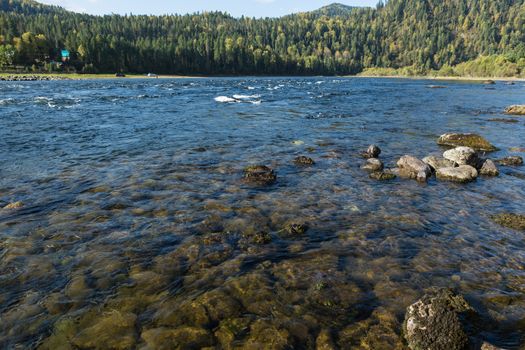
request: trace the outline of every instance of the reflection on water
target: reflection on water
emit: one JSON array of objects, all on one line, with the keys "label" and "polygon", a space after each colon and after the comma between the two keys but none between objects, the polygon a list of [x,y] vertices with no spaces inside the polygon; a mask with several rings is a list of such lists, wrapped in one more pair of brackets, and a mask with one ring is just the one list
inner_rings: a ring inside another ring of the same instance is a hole
[{"label": "reflection on water", "polygon": [[[359,152],[373,142],[382,146],[382,158],[389,166],[406,153],[421,157],[443,151],[435,143],[440,134],[451,131],[480,133],[501,149],[494,157],[524,153],[525,118],[513,123],[493,121],[507,105],[523,102],[525,90],[521,84],[488,90],[482,85],[445,81],[445,89],[428,89],[429,81],[314,78],[247,78],[243,79],[63,81],[0,84],[0,208],[20,200],[22,208],[0,210],[0,347],[28,347],[45,349],[70,348],[199,348],[208,346],[252,349],[263,343],[270,349],[332,347],[404,348],[400,327],[406,308],[432,286],[454,287],[475,305],[487,321],[484,337],[512,349],[522,345],[525,322],[525,234],[499,227],[489,219],[494,212],[523,212],[525,171],[521,168],[503,168],[499,179],[480,178],[473,184],[457,185],[431,180],[426,186],[405,179],[379,184],[360,170]],[[278,181],[269,187],[252,186],[242,181],[244,166],[262,163],[276,170]],[[293,160],[301,154],[315,159],[315,166],[297,167]]]}]

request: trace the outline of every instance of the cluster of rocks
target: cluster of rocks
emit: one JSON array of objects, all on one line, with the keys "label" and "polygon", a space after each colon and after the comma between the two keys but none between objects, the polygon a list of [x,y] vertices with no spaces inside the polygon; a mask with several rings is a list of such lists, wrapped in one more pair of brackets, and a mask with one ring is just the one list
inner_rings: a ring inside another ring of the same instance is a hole
[{"label": "cluster of rocks", "polygon": [[430,156],[420,159],[410,155],[405,155],[398,160],[397,167],[384,171],[384,164],[376,158],[381,152],[372,155],[371,150],[380,148],[371,145],[368,151],[362,154],[365,158],[369,158],[362,168],[371,172],[370,178],[381,180],[393,179],[397,175],[404,178],[413,179],[424,183],[434,174],[438,180],[466,183],[473,181],[480,175],[493,177],[499,175],[497,164],[503,166],[517,166],[523,164],[523,159],[518,156],[512,156],[497,160],[484,159],[480,156],[480,152],[492,152],[498,149],[480,135],[472,134],[449,133],[441,136],[437,141],[439,145],[456,148],[445,151],[442,156]]},{"label": "cluster of rocks", "polygon": [[[277,178],[275,171],[267,166],[263,165],[253,165],[245,168],[243,172],[243,177],[244,181],[250,184],[264,186],[271,185],[276,182]],[[304,156],[299,156],[294,159],[293,163],[297,166],[306,167],[315,165],[315,161],[311,158]]]},{"label": "cluster of rocks", "polygon": [[379,158],[382,151],[377,145],[371,145],[367,150],[361,154],[363,158],[367,159],[365,164],[362,167],[362,169],[368,171],[370,174],[370,178],[382,181],[386,181],[395,179],[396,175],[389,171],[384,171],[384,164]]},{"label": "cluster of rocks", "polygon": [[12,75],[8,76],[0,77],[0,81],[49,81],[64,80],[68,80],[68,78],[64,77],[57,76],[37,75]]}]

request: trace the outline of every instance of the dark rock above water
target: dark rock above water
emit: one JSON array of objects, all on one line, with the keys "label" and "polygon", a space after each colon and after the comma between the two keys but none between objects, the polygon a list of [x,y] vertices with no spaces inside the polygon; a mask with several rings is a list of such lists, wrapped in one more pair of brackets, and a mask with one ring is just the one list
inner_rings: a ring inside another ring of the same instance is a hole
[{"label": "dark rock above water", "polygon": [[403,330],[410,349],[415,350],[465,350],[469,345],[469,338],[465,329],[465,319],[471,314],[476,313],[463,297],[455,294],[451,291],[447,289],[440,290],[434,290],[428,294],[424,295],[420,300],[407,308]]},{"label": "dark rock above water", "polygon": [[477,151],[485,151],[490,152],[495,151],[498,149],[484,138],[480,135],[468,133],[464,134],[460,133],[448,133],[441,136],[440,137],[437,142],[440,145],[447,146],[456,147],[460,146],[469,147]]},{"label": "dark rock above water", "polygon": [[378,158],[381,153],[381,149],[376,145],[370,145],[367,150],[366,152],[362,153],[362,156],[365,158]]},{"label": "dark rock above water", "polygon": [[488,159],[483,164],[480,170],[480,175],[487,176],[499,176],[499,171],[496,165],[492,160]]}]

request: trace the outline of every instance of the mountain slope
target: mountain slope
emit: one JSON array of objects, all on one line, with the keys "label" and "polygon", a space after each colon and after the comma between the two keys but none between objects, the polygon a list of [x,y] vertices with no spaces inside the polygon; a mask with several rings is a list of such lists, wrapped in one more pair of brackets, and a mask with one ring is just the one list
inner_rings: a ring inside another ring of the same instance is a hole
[{"label": "mountain slope", "polygon": [[311,14],[319,16],[323,16],[336,17],[338,16],[343,17],[351,15],[351,13],[357,8],[355,7],[354,7],[338,3],[334,3],[329,5],[328,5],[321,8],[317,10],[310,12]]}]

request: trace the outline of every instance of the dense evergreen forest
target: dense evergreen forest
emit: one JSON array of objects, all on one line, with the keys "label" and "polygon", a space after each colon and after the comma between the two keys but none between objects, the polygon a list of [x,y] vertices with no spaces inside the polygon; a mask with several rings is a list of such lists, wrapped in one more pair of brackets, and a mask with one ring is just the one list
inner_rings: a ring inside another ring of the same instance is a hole
[{"label": "dense evergreen forest", "polygon": [[354,8],[337,4],[312,12],[295,14],[279,18],[235,18],[219,12],[184,15],[151,16],[143,15],[117,15],[95,16],[70,12],[59,7],[43,5],[30,0],[0,0],[0,66],[22,66],[35,70],[57,70],[61,49],[67,49],[72,53],[68,66],[84,72],[118,72],[188,74],[353,74],[368,69],[398,69],[407,67],[416,72],[440,71],[454,73],[455,66],[464,67],[471,62],[484,62],[483,71],[497,66],[503,75],[519,75],[525,72],[525,0],[398,0],[380,1],[375,8]]}]

